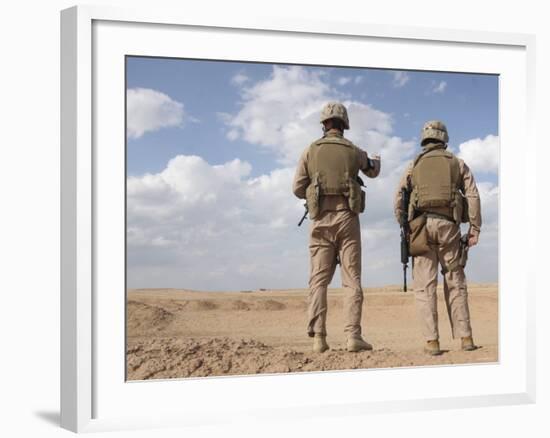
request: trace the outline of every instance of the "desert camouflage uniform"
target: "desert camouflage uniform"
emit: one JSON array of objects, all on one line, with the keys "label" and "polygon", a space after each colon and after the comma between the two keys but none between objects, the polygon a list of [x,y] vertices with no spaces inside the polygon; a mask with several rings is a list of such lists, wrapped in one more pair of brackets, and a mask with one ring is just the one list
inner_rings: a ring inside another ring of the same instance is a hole
[{"label": "desert camouflage uniform", "polygon": [[[359,218],[357,213],[351,211],[346,197],[342,195],[326,195],[320,197],[320,215],[310,222],[310,238],[309,242],[310,258],[310,272],[308,306],[308,335],[312,337],[316,334],[326,336],[327,294],[327,287],[331,281],[336,268],[338,255],[341,267],[342,286],[345,292],[344,305],[345,331],[348,336],[359,336],[361,332],[361,322],[363,295],[361,284],[361,238]],[[302,154],[297,167],[293,184],[293,192],[298,198],[305,199],[307,187],[311,184],[311,178],[308,172],[309,147]],[[369,159],[367,152],[354,146],[357,150],[358,168],[370,178],[377,177],[380,171],[380,161],[378,157]],[[331,136],[342,137],[340,130],[330,130],[325,134],[325,138]]]},{"label": "desert camouflage uniform", "polygon": [[[472,333],[468,303],[467,285],[464,270],[457,262],[460,254],[460,226],[452,220],[443,217],[453,218],[452,210],[444,211],[439,210],[438,215],[428,215],[427,222],[428,240],[431,249],[427,253],[413,258],[413,266],[412,275],[417,311],[421,322],[423,335],[427,341],[439,339],[436,289],[438,280],[438,265],[442,266],[444,293],[445,301],[450,320],[453,337],[471,337]],[[467,200],[468,206],[469,232],[471,236],[479,236],[481,223],[480,200],[478,190],[472,173],[463,160],[459,159],[460,189]],[[397,220],[400,221],[401,213],[401,188],[410,189],[410,184],[413,166],[412,161],[402,176],[400,180],[394,202],[394,210]],[[425,147],[430,148],[437,147],[437,145],[428,143]]]}]

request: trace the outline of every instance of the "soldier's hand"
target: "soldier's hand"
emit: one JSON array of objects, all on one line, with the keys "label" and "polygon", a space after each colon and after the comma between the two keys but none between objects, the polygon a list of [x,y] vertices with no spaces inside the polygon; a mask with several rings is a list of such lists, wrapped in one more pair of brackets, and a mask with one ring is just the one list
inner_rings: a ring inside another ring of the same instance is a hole
[{"label": "soldier's hand", "polygon": [[470,235],[468,241],[468,246],[471,247],[475,246],[478,242],[479,236],[477,235]]}]

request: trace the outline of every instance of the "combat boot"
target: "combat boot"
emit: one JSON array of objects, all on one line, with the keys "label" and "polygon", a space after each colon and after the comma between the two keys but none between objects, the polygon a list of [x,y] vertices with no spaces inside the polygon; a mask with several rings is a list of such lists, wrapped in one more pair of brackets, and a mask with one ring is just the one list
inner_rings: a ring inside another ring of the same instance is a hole
[{"label": "combat boot", "polygon": [[439,342],[436,338],[436,340],[431,340],[427,341],[425,347],[424,346],[424,351],[430,355],[434,356],[442,354],[440,347]]},{"label": "combat boot", "polygon": [[326,336],[324,335],[319,334],[315,334],[313,341],[313,352],[316,353],[322,353],[327,350],[329,349],[329,347],[326,341]]},{"label": "combat boot", "polygon": [[473,341],[473,340],[474,339],[470,336],[466,337],[462,337],[461,340],[461,346],[462,350],[467,351],[472,351],[478,348],[476,347]]},{"label": "combat boot", "polygon": [[372,345],[367,342],[360,336],[352,336],[348,338],[347,343],[347,351],[350,352],[356,352],[366,350],[371,350],[373,349]]}]

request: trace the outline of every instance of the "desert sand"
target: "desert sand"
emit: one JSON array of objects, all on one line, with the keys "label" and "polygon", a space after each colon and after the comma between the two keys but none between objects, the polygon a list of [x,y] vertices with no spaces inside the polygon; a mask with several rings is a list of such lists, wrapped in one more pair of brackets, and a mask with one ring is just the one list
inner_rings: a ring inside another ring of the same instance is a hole
[{"label": "desert sand", "polygon": [[433,357],[423,353],[423,341],[417,319],[413,292],[403,293],[399,287],[365,288],[362,326],[365,339],[375,347],[372,351],[350,353],[345,350],[342,311],[343,290],[330,288],[327,324],[329,351],[321,354],[311,352],[311,340],[306,333],[306,289],[229,292],[203,292],[175,289],[135,289],[127,291],[127,379],[132,380],[201,377],[212,376],[397,367],[498,362],[498,300],[497,285],[469,285],[469,300],[474,339],[479,348],[471,352],[460,351],[460,339],[452,339],[447,314],[440,290],[438,301],[442,355]]}]

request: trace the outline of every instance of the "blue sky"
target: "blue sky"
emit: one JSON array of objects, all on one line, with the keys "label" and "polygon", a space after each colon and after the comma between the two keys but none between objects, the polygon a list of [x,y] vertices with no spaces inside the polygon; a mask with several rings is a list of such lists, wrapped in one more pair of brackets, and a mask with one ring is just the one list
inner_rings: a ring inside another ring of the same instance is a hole
[{"label": "blue sky", "polygon": [[[180,153],[201,155],[213,165],[238,157],[255,163],[253,171],[257,174],[270,170],[275,162],[273,154],[264,155],[244,141],[228,142],[225,136],[226,128],[217,113],[230,113],[238,110],[240,97],[239,88],[231,85],[231,78],[243,73],[253,82],[268,77],[272,70],[272,64],[129,57],[127,63],[127,88],[148,88],[162,92],[177,101],[185,103],[186,111],[200,122],[187,122],[184,128],[176,127],[151,132],[130,142],[132,147],[128,156],[128,173],[132,175],[161,170],[170,158]],[[344,92],[394,116],[396,135],[403,138],[416,138],[423,122],[436,117],[446,122],[452,134],[450,145],[457,145],[469,139],[498,133],[498,81],[495,75],[480,75],[407,71],[409,79],[402,87],[394,86],[391,71],[376,69],[309,67],[309,69],[326,71],[332,82]],[[447,83],[444,92],[435,93],[431,90],[442,81]],[[355,79],[342,86],[338,86],[338,79],[347,77]],[[358,83],[354,82],[356,77],[364,78]]]},{"label": "blue sky", "polygon": [[[399,267],[392,262],[394,250],[383,243],[397,234],[391,213],[392,192],[401,171],[418,150],[418,133],[425,120],[440,119],[448,125],[450,139],[449,146],[470,165],[483,193],[482,200],[487,206],[489,233],[477,256],[480,268],[471,270],[475,281],[496,281],[498,175],[498,77],[486,75],[330,67],[297,66],[230,62],[128,57],[127,62],[127,90],[128,260],[129,287],[184,287],[200,289],[234,290],[259,287],[303,287],[307,277],[307,228],[295,229],[302,204],[291,195],[290,184],[297,159],[304,148],[322,133],[317,119],[323,102],[336,99],[348,105],[351,129],[345,134],[368,152],[382,154],[383,170],[381,177],[370,182],[368,196],[377,204],[369,206],[362,220],[364,246],[367,250],[364,285],[399,284]],[[207,182],[197,185],[200,179],[210,174],[219,181]],[[233,256],[236,248],[247,255],[238,260]]]}]

